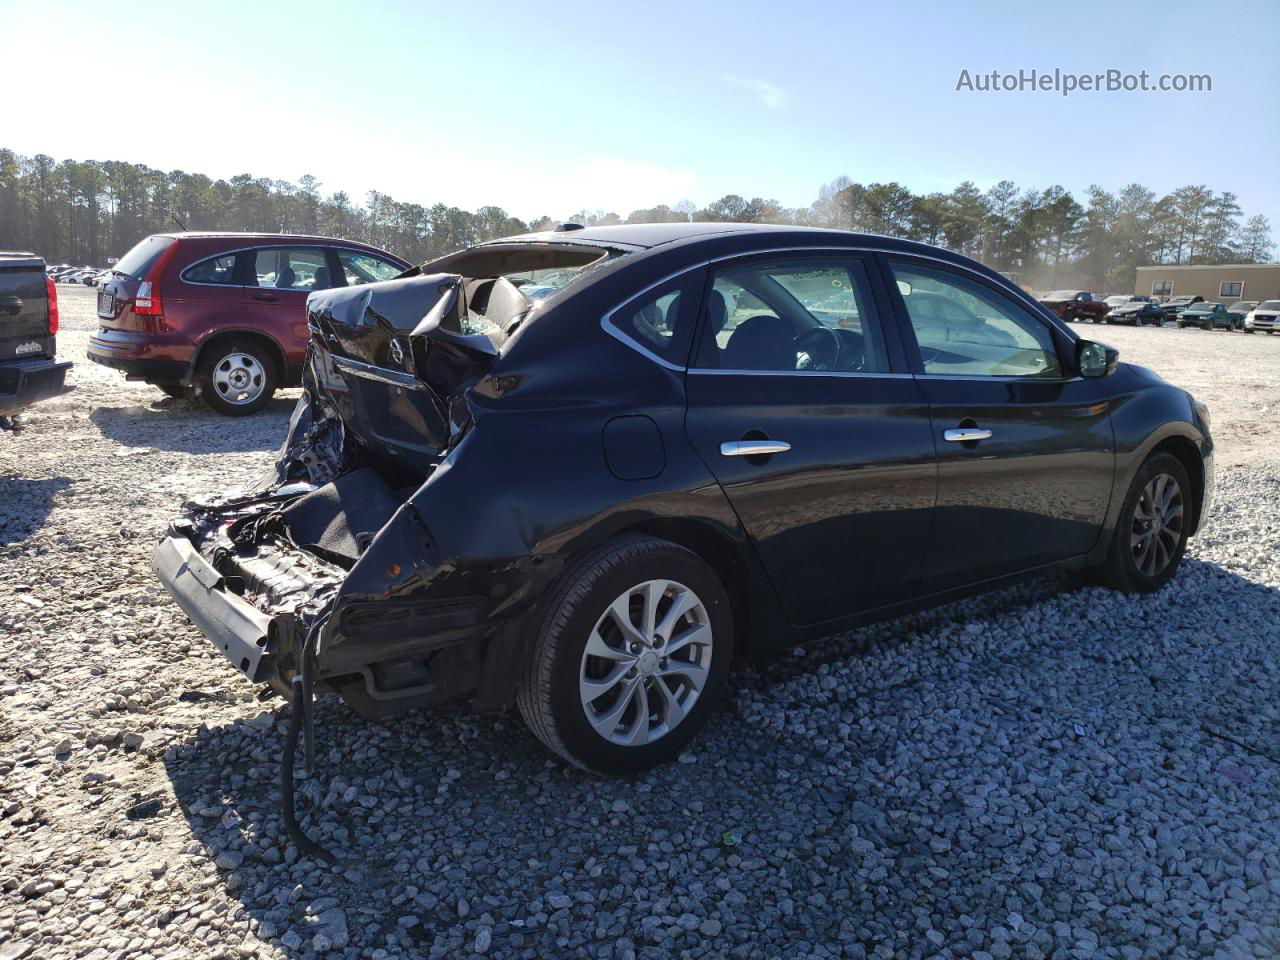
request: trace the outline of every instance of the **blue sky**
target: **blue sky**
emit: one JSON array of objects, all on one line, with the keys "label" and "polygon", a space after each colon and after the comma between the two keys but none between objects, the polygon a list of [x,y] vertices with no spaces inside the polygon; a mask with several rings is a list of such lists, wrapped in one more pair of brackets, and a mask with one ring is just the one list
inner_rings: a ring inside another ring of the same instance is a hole
[{"label": "blue sky", "polygon": [[[242,172],[292,180],[312,172],[326,192],[343,188],[359,200],[372,187],[401,199],[472,207],[493,202],[520,216],[565,216],[583,208],[618,211],[689,198],[700,206],[730,192],[771,197],[791,206],[811,203],[820,184],[842,174],[863,182],[896,180],[917,191],[946,190],[968,178],[985,187],[1005,177],[1025,186],[1117,187],[1136,180],[1160,192],[1191,182],[1238,193],[1246,213],[1265,213],[1280,229],[1280,71],[1276,67],[1280,2],[1081,2],[1035,6],[1020,3],[686,2],[279,3],[223,1],[179,17],[186,4],[137,2],[109,6],[62,0],[52,27],[46,6],[0,0],[2,32],[33,41],[6,48],[6,72],[37,96],[5,100],[0,146],[62,159],[120,159],[226,177]],[[954,89],[961,72],[1036,70],[1210,73],[1214,89],[1207,93],[965,93]]]}]

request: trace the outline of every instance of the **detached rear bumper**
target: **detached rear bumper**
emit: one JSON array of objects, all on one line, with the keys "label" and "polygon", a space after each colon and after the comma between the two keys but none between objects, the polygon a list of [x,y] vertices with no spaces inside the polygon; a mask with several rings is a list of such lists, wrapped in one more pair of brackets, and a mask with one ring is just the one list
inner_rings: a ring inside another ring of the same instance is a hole
[{"label": "detached rear bumper", "polygon": [[200,554],[194,545],[185,538],[171,534],[161,541],[153,555],[153,563],[160,580],[194,624],[224,653],[234,666],[253,682],[270,680],[273,668],[268,650],[273,618],[225,588],[225,579]]},{"label": "detached rear bumper", "polygon": [[35,359],[0,363],[0,416],[15,414],[37,402],[60,395],[70,389],[65,386],[66,373],[72,366],[72,362],[59,362],[52,359]]}]

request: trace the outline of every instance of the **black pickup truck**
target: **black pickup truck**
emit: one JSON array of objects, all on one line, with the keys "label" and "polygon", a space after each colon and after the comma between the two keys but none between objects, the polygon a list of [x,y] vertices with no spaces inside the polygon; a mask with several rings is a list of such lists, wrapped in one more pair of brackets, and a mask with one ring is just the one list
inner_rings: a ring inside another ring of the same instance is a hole
[{"label": "black pickup truck", "polygon": [[56,289],[42,258],[29,253],[0,252],[0,426],[8,426],[8,418],[34,403],[64,393],[66,372],[73,364],[55,360],[55,339],[59,319]]}]

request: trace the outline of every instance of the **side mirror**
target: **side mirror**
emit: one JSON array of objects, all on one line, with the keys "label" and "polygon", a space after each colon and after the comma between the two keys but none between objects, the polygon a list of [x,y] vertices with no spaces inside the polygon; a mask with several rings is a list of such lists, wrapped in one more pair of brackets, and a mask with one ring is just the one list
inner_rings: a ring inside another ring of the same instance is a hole
[{"label": "side mirror", "polygon": [[1106,376],[1114,372],[1118,361],[1118,351],[1114,348],[1089,340],[1080,340],[1077,345],[1077,366],[1082,377],[1093,378]]}]

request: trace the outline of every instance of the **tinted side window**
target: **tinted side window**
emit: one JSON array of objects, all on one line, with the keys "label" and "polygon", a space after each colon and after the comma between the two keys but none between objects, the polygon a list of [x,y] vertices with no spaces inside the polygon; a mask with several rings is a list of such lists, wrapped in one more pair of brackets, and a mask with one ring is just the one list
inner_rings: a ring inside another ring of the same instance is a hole
[{"label": "tinted side window", "polygon": [[832,372],[884,372],[889,369],[880,329],[862,262],[854,258],[814,258],[759,262],[718,268],[702,312],[704,317],[696,365],[703,368],[749,370]]},{"label": "tinted side window", "polygon": [[684,366],[687,360],[692,333],[694,311],[688,308],[697,295],[692,288],[700,273],[696,271],[647,292],[610,314],[607,322],[628,340],[643,349],[676,366]]},{"label": "tinted side window", "polygon": [[250,286],[256,278],[256,285],[262,287],[308,291],[325,289],[335,285],[331,279],[325,249],[314,248],[268,248],[255,251]]},{"label": "tinted side window", "polygon": [[394,278],[403,272],[403,268],[396,264],[370,254],[339,250],[338,255],[347,285],[352,285],[389,280]]},{"label": "tinted side window", "polygon": [[230,253],[201,261],[187,268],[180,276],[184,282],[207,284],[234,285],[236,281],[234,271],[236,254]]},{"label": "tinted side window", "polygon": [[918,344],[926,375],[1060,377],[1061,369],[1051,331],[1045,322],[1012,300],[978,282],[947,271],[892,262],[892,269]]}]

